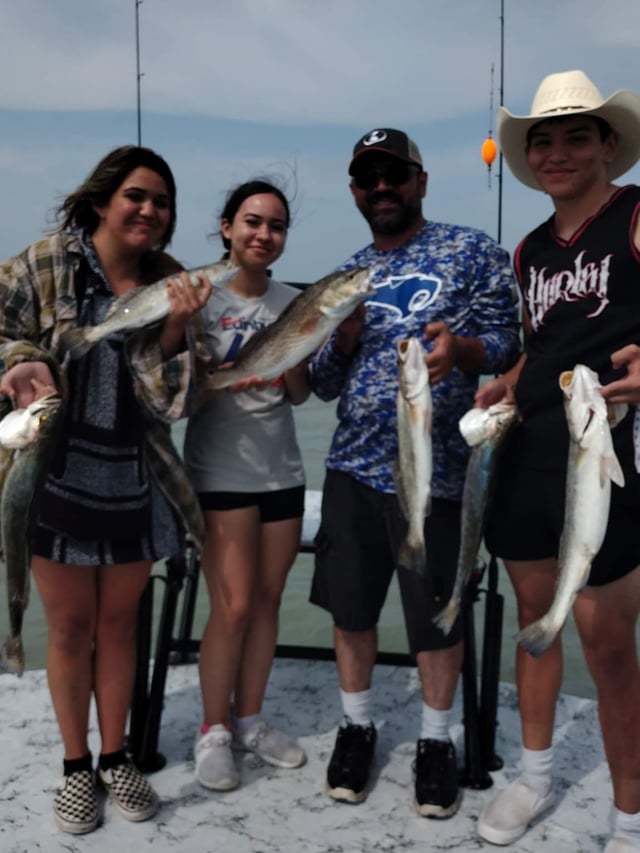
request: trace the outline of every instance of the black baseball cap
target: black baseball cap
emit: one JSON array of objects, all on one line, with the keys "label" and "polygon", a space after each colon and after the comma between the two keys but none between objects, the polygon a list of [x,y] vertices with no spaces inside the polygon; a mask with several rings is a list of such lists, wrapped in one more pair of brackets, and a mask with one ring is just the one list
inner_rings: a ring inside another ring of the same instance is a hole
[{"label": "black baseball cap", "polygon": [[417,145],[407,134],[400,130],[389,128],[379,128],[371,131],[364,135],[354,146],[351,162],[349,166],[349,174],[353,176],[354,166],[358,158],[368,152],[381,152],[415,165],[422,169],[422,158]]}]

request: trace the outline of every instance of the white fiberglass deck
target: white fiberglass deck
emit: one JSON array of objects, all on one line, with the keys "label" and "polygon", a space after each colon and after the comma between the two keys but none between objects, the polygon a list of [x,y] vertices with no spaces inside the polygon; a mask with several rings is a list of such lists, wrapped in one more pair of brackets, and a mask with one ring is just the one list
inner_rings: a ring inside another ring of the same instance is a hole
[{"label": "white fiberglass deck", "polygon": [[[380,735],[370,796],[357,807],[332,802],[323,791],[326,765],[332,749],[340,713],[335,668],[332,662],[276,659],[264,711],[273,723],[298,737],[308,752],[308,764],[295,771],[277,770],[248,755],[241,759],[241,787],[230,793],[204,791],[194,780],[192,746],[201,711],[197,672],[193,665],[169,668],[159,747],[168,764],[150,777],[163,801],[156,819],[140,824],[128,824],[105,805],[103,826],[85,837],[60,834],[52,818],[51,805],[55,781],[60,771],[62,754],[44,671],[30,671],[20,680],[11,675],[0,675],[0,850],[4,853],[58,853],[72,851],[111,853],[184,851],[188,853],[346,853],[498,850],[475,837],[475,820],[484,803],[513,777],[519,752],[519,728],[513,687],[501,684],[496,748],[506,767],[493,775],[495,787],[482,791],[466,789],[459,814],[447,821],[421,819],[413,810],[411,769],[420,717],[420,693],[414,668],[377,666],[373,690],[375,719]],[[611,787],[600,741],[596,706],[593,700],[563,696],[558,708],[556,746],[559,797],[556,809],[516,844],[504,849],[525,853],[595,853],[605,847]],[[94,718],[90,738],[94,754],[98,751]],[[457,725],[451,734],[462,745],[462,725]]]}]

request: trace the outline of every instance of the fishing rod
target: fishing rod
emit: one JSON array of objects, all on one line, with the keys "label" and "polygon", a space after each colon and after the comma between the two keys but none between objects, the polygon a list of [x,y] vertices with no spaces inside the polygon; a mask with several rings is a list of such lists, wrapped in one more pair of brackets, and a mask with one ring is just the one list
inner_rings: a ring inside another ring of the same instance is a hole
[{"label": "fishing rod", "polygon": [[139,26],[139,7],[144,0],[134,0],[135,10],[135,39],[136,61],[136,81],[137,103],[137,145],[141,147],[141,79],[143,75],[140,70],[140,49]]}]

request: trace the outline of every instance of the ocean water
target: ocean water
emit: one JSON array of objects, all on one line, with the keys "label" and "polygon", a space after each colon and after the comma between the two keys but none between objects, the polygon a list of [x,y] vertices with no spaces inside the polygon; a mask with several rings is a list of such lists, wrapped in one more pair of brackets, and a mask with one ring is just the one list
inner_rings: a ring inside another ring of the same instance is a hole
[{"label": "ocean water", "polygon": [[[331,620],[325,612],[307,602],[314,559],[311,555],[300,554],[290,573],[284,595],[281,611],[279,641],[285,644],[332,647]],[[295,410],[298,439],[303,454],[307,479],[307,488],[321,490],[324,476],[324,462],[336,421],[334,404],[325,404],[313,397]],[[595,693],[583,661],[575,628],[570,616],[563,633],[565,659],[564,692],[592,698]],[[45,666],[46,628],[42,608],[34,583],[31,589],[31,600],[25,615],[23,630],[27,669],[39,669]],[[407,652],[406,638],[397,586],[393,582],[379,625],[380,650],[393,652]],[[504,569],[500,566],[499,591],[505,596],[505,605],[500,679],[514,682],[514,635],[517,629],[514,597]],[[200,584],[193,627],[193,637],[199,637],[206,618],[208,603],[204,584]],[[7,633],[7,613],[4,571],[0,571],[0,638]],[[474,607],[478,653],[481,649],[484,620],[484,595]],[[181,448],[184,431],[184,421],[175,426],[175,442]],[[159,564],[153,571],[162,575],[163,566]],[[163,584],[156,584],[159,595]],[[159,602],[154,610],[159,613]]]}]

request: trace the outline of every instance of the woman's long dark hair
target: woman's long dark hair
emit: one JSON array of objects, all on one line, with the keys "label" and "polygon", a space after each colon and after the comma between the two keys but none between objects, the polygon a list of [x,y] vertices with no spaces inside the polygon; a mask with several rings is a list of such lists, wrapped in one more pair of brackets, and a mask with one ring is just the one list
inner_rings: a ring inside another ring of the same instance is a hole
[{"label": "woman's long dark hair", "polygon": [[171,241],[176,226],[176,187],[174,178],[170,168],[165,160],[151,149],[132,145],[115,148],[101,160],[82,184],[64,200],[57,211],[57,218],[61,231],[75,225],[87,230],[92,234],[97,228],[100,220],[94,206],[106,206],[112,197],[131,172],[140,167],[146,168],[158,174],[165,181],[170,203],[170,220],[166,231],[158,247],[163,250]]}]

